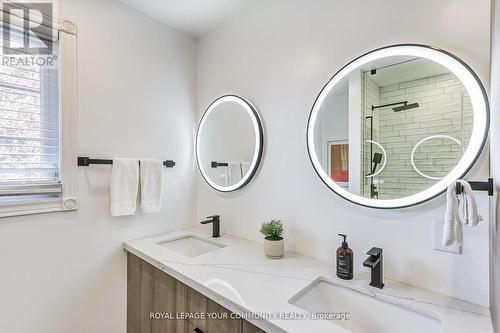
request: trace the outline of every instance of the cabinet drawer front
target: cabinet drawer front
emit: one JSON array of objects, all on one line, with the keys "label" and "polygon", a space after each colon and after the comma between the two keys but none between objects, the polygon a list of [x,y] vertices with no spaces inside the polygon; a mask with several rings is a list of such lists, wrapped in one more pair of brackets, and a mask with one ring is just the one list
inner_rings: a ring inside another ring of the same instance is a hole
[{"label": "cabinet drawer front", "polygon": [[243,321],[243,329],[242,333],[266,333],[266,332],[258,328],[252,324],[246,321]]},{"label": "cabinet drawer front", "polygon": [[207,327],[208,333],[242,333],[242,319],[231,319],[231,312],[220,305],[214,302],[209,299],[207,305],[207,313],[214,317],[207,319]]},{"label": "cabinet drawer front", "polygon": [[[187,312],[190,316],[188,319],[188,321],[197,327],[204,331],[207,331],[207,321],[206,317],[207,309],[207,303],[208,299],[206,297],[195,290],[188,287],[187,290]],[[195,318],[195,316],[200,316],[200,318]]]},{"label": "cabinet drawer front", "polygon": [[[200,293],[132,254],[128,252],[127,283],[127,333],[260,333],[264,332],[253,325],[241,319],[232,319],[230,311]],[[188,320],[179,319],[181,314],[188,315]]]},{"label": "cabinet drawer front", "polygon": [[185,312],[185,286],[170,276],[139,258],[129,253],[127,270],[128,274],[127,281],[127,333],[169,333],[184,332],[186,324],[185,320],[176,320],[176,312]]}]

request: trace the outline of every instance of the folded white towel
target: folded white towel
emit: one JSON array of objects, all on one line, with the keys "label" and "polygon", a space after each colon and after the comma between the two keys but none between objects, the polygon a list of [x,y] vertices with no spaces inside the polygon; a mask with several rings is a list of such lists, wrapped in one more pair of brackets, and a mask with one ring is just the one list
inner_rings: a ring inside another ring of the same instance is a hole
[{"label": "folded white towel", "polygon": [[482,216],[479,214],[476,201],[471,187],[468,182],[463,180],[459,180],[459,181],[463,188],[462,194],[459,197],[459,209],[458,207],[459,214],[458,216],[461,223],[471,226],[477,226],[477,224],[483,220]]},{"label": "folded white towel", "polygon": [[141,209],[143,213],[153,213],[161,211],[162,194],[163,174],[164,165],[163,161],[157,160],[140,160],[140,173],[141,195]]},{"label": "folded white towel", "polygon": [[242,169],[242,177],[246,176],[247,172],[248,173],[250,169],[251,163],[247,162],[243,162],[241,163]]},{"label": "folded white towel", "polygon": [[223,173],[224,174],[220,174],[221,179],[222,179],[221,183],[225,184],[223,185],[227,187],[228,186],[230,186],[229,182],[228,175]]},{"label": "folded white towel", "polygon": [[136,211],[136,207],[139,179],[139,166],[137,160],[127,159],[114,159],[112,168],[110,184],[111,215],[114,217],[119,216],[134,215]]},{"label": "folded white towel", "polygon": [[239,182],[242,178],[242,167],[240,162],[228,162],[227,173],[228,171],[228,182],[230,186],[235,184]]},{"label": "folded white towel", "polygon": [[456,194],[456,182],[449,186],[446,194],[447,204],[445,216],[445,223],[443,229],[443,237],[442,244],[445,246],[450,246],[456,241],[459,246],[463,246],[463,235],[462,224],[471,226],[475,226],[483,219],[478,212],[477,206],[472,189],[469,183],[463,180],[458,180],[463,189],[462,193],[459,195]]},{"label": "folded white towel", "polygon": [[458,200],[455,189],[456,187],[455,183],[454,183],[448,187],[446,195],[446,206],[445,221],[443,229],[443,237],[442,242],[443,246],[449,246],[453,244],[456,240],[462,242],[462,233],[460,222],[459,224],[457,220],[458,208]]}]

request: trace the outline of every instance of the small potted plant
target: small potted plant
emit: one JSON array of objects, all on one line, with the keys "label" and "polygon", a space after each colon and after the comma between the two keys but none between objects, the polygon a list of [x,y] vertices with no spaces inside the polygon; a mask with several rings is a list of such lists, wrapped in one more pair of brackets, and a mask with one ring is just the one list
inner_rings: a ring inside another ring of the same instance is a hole
[{"label": "small potted plant", "polygon": [[264,246],[264,251],[267,258],[274,259],[278,259],[283,258],[284,254],[284,240],[282,236],[283,232],[283,225],[281,220],[273,220],[262,224],[260,232],[265,235]]}]

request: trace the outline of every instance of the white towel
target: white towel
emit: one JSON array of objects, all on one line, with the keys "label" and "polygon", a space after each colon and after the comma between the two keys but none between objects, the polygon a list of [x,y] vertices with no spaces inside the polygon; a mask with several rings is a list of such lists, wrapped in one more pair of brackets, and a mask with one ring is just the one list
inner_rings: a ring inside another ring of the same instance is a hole
[{"label": "white towel", "polygon": [[455,183],[454,183],[448,187],[446,195],[446,206],[445,221],[443,229],[443,237],[442,242],[443,246],[448,246],[452,245],[455,241],[462,242],[462,233],[460,222],[459,224],[457,220],[458,210],[458,199],[456,193],[455,187]]},{"label": "white towel", "polygon": [[222,182],[224,185],[224,186],[228,187],[226,186],[230,186],[228,178],[228,175],[226,174],[221,174],[220,176],[222,180],[221,184]]},{"label": "white towel", "polygon": [[462,224],[473,226],[477,226],[477,224],[483,220],[482,216],[479,214],[476,201],[471,187],[468,182],[463,180],[459,180],[463,188],[462,194],[459,197],[458,217]]},{"label": "white towel", "polygon": [[140,160],[140,173],[141,195],[141,209],[143,213],[153,213],[161,211],[162,194],[163,174],[164,167],[163,161],[157,160]]},{"label": "white towel", "polygon": [[250,169],[251,163],[247,162],[242,162],[241,165],[242,171],[242,175],[243,177],[246,176]]},{"label": "white towel", "polygon": [[463,188],[462,194],[458,195],[456,193],[456,182],[449,186],[446,196],[447,202],[445,217],[445,223],[443,229],[443,237],[442,244],[445,246],[450,246],[456,241],[459,246],[463,246],[463,235],[462,224],[471,226],[475,226],[483,219],[478,212],[477,206],[472,189],[469,183],[463,180],[459,180],[459,182]]},{"label": "white towel", "polygon": [[228,162],[227,173],[228,171],[228,182],[230,186],[235,184],[239,182],[242,178],[242,167],[240,162]]},{"label": "white towel", "polygon": [[136,211],[136,207],[139,181],[139,166],[137,160],[127,159],[114,159],[112,168],[110,184],[111,215],[114,217],[119,216],[134,215]]}]

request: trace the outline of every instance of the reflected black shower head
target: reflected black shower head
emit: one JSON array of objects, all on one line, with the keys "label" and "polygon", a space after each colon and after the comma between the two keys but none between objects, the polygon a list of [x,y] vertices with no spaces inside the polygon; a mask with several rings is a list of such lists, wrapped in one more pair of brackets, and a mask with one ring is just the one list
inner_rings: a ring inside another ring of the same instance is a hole
[{"label": "reflected black shower head", "polygon": [[374,153],[373,159],[373,163],[378,164],[380,164],[382,161],[383,155],[380,153]]},{"label": "reflected black shower head", "polygon": [[395,107],[393,109],[394,112],[399,112],[408,110],[412,109],[417,108],[419,107],[419,103],[415,103],[407,104],[409,102],[406,102],[403,106]]},{"label": "reflected black shower head", "polygon": [[373,106],[373,104],[371,108],[373,112],[375,110],[377,109],[395,106],[393,109],[394,112],[397,112],[404,111],[412,109],[417,108],[419,107],[419,103],[417,103],[407,104],[410,102],[406,101],[401,101],[403,102],[398,102],[387,104],[377,106]]}]

